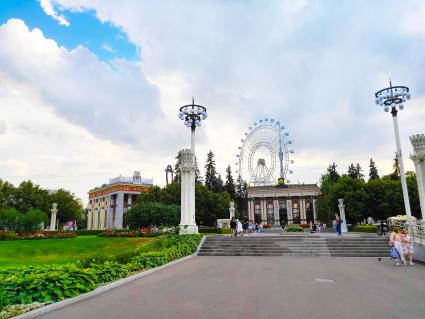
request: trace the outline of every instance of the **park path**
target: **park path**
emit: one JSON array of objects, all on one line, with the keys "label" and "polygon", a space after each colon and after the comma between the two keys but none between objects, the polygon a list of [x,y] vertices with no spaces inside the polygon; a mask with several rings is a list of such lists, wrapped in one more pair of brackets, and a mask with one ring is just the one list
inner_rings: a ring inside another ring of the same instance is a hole
[{"label": "park path", "polygon": [[[425,265],[396,267],[388,260],[379,261],[375,258],[280,257],[196,257],[187,261],[156,272],[143,278],[80,302],[38,317],[45,319],[104,319],[121,318],[125,319],[162,318],[283,318],[287,319],[318,318],[387,318],[425,318]],[[336,281],[320,280],[315,279],[331,279]]]}]

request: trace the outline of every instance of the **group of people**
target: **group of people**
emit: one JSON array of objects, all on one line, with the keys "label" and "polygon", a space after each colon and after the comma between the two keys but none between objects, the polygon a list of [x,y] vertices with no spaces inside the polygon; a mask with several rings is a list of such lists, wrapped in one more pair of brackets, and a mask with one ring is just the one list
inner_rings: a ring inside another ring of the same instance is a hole
[{"label": "group of people", "polygon": [[408,227],[403,228],[402,234],[399,234],[399,227],[394,227],[392,232],[390,236],[389,242],[391,247],[391,257],[396,261],[396,265],[399,266],[400,262],[404,265],[408,265],[406,261],[408,258],[410,266],[415,264],[412,262],[414,251],[413,243],[413,239],[409,232]]},{"label": "group of people", "polygon": [[232,236],[243,236],[243,234],[254,233],[262,232],[263,228],[261,224],[255,224],[251,223],[247,217],[244,217],[242,221],[239,220],[234,217],[230,220],[230,227],[232,231]]}]

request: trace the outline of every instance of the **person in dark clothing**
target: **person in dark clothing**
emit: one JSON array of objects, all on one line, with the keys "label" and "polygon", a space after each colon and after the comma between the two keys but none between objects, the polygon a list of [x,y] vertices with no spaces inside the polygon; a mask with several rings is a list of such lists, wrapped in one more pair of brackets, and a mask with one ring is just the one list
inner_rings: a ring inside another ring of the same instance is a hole
[{"label": "person in dark clothing", "polygon": [[234,217],[233,216],[230,222],[230,227],[232,232],[232,236],[236,236],[236,221]]}]

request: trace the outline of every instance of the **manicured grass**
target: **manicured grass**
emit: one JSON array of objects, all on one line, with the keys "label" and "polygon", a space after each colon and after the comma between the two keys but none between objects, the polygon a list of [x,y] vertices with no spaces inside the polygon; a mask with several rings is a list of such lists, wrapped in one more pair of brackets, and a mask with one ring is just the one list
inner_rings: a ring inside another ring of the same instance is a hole
[{"label": "manicured grass", "polygon": [[132,252],[137,247],[151,240],[151,238],[142,238],[138,237],[132,238],[112,237],[114,238],[91,236],[79,236],[78,238],[60,239],[30,240],[6,241],[0,241],[0,267],[25,265],[56,264],[62,264],[88,258],[97,255],[115,255]]}]

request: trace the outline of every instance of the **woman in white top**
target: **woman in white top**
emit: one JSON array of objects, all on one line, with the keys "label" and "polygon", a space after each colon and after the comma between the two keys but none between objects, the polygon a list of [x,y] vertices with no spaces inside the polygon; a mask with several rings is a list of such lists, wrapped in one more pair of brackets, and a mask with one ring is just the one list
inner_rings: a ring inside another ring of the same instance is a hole
[{"label": "woman in white top", "polygon": [[409,227],[405,227],[403,230],[402,241],[403,252],[405,256],[406,259],[409,258],[410,264],[410,265],[414,265],[414,263],[412,261],[414,252],[413,241],[413,240],[409,233],[408,228]]},{"label": "woman in white top", "polygon": [[[400,259],[404,265],[407,265],[404,256],[403,249],[401,240],[402,240],[400,235],[399,232],[399,228],[394,226],[393,231],[390,236],[390,245],[396,249],[400,258]],[[398,259],[396,265],[398,266],[400,265]]]},{"label": "woman in white top", "polygon": [[238,235],[242,235],[243,227],[242,228],[242,224],[237,218],[236,223],[236,232]]}]

